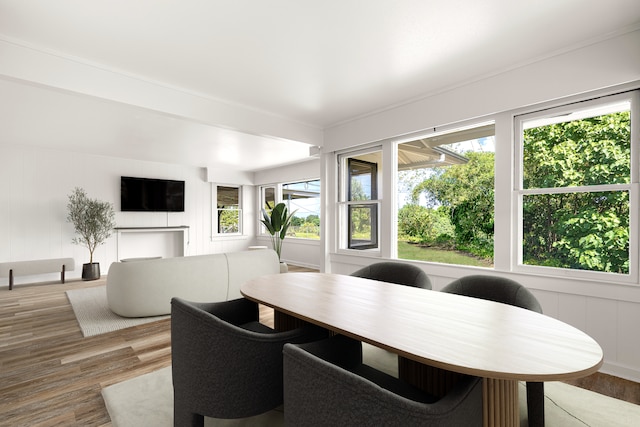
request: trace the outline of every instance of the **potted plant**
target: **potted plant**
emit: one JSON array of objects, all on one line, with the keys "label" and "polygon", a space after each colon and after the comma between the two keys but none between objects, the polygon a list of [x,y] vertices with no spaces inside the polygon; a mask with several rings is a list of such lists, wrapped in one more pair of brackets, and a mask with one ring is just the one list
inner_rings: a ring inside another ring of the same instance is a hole
[{"label": "potted plant", "polygon": [[90,199],[82,188],[76,187],[73,192],[69,195],[67,207],[68,212],[67,221],[73,223],[75,231],[79,236],[73,238],[72,243],[82,245],[88,248],[90,255],[89,263],[83,264],[82,277],[83,280],[94,280],[100,278],[100,268],[99,263],[93,263],[93,254],[97,246],[103,244],[107,238],[111,235],[115,226],[115,212],[112,204],[107,202],[103,202],[96,199]]},{"label": "potted plant", "polygon": [[[285,238],[293,216],[296,211],[295,210],[289,214],[286,205],[283,203],[278,203],[269,213],[264,209],[262,209],[263,218],[261,221],[271,236],[272,245],[280,260],[281,254],[282,243]],[[281,272],[286,272],[288,269],[287,265],[281,261]]]}]

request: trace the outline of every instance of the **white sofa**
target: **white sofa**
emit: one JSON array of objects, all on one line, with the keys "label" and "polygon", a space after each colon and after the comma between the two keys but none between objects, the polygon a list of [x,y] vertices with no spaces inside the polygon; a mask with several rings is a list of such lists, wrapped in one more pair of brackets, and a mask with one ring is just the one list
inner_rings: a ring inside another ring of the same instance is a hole
[{"label": "white sofa", "polygon": [[144,317],[170,314],[171,310],[170,302],[172,297],[177,296],[191,301],[204,302],[213,302],[224,301],[241,297],[240,286],[249,279],[263,275],[280,273],[280,264],[276,253],[272,250],[252,250],[237,252],[158,259],[150,259],[125,262],[113,262],[109,268],[106,285],[108,306],[115,313],[124,317]]}]

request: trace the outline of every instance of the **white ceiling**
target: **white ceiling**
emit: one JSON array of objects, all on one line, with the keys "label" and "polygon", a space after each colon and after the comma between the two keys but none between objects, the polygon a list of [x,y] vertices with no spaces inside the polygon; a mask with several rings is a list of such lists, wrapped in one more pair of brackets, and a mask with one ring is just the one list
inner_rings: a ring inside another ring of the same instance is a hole
[{"label": "white ceiling", "polygon": [[[124,74],[221,101],[231,106],[247,108],[320,129],[407,102],[587,44],[637,25],[640,21],[640,1],[636,0],[294,0],[55,0],[0,0],[0,39],[33,49],[56,54]],[[246,129],[223,129],[195,121],[85,96],[29,85],[23,81],[0,79],[0,112],[12,125],[0,132],[1,140],[102,154],[200,166],[217,165],[254,170],[307,157],[308,145],[282,139],[245,134]],[[273,151],[283,149],[289,152],[289,158],[274,158]]]}]

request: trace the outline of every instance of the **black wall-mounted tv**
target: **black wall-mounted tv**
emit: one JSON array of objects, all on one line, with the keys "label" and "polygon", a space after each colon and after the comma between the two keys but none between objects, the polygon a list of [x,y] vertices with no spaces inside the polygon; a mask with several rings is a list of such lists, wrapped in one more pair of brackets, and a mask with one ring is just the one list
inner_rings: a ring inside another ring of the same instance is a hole
[{"label": "black wall-mounted tv", "polygon": [[184,211],[185,181],[131,177],[121,176],[121,211],[128,211],[180,212]]}]

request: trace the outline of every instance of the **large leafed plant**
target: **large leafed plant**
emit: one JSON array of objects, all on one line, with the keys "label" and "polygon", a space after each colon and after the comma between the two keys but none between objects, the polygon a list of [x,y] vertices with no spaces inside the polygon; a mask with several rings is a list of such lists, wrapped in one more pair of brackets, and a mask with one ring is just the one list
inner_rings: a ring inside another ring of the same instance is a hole
[{"label": "large leafed plant", "polygon": [[279,203],[269,212],[262,208],[263,219],[261,221],[271,236],[272,245],[280,260],[282,243],[286,236],[288,229],[291,224],[291,220],[295,211],[289,213],[288,209],[284,203]]}]

